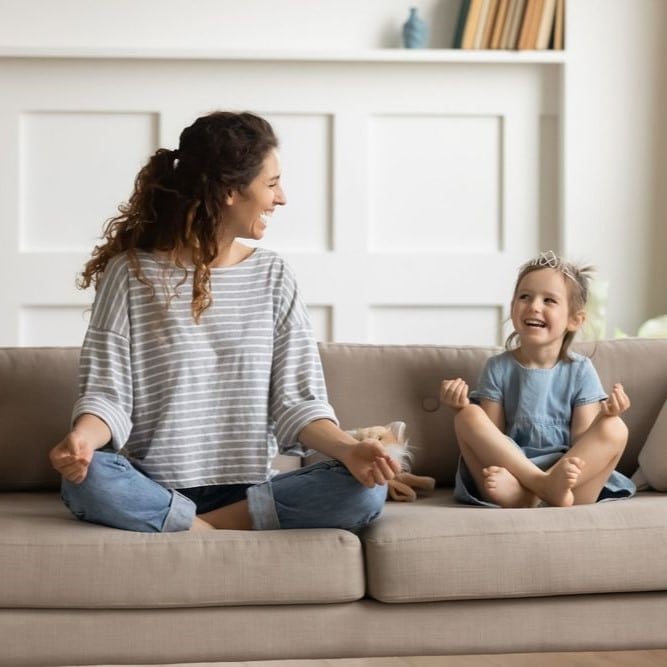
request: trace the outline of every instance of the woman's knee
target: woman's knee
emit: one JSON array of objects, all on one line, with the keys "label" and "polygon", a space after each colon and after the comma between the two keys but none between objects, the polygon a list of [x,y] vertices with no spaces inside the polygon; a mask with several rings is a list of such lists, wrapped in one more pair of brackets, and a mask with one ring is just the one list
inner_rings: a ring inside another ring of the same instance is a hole
[{"label": "woman's knee", "polygon": [[188,529],[195,512],[194,505],[190,500],[175,494],[140,473],[125,457],[109,452],[95,452],[90,464],[86,478],[78,485],[63,479],[61,495],[65,504],[76,517],[87,522],[140,532],[157,532]]},{"label": "woman's knee", "polygon": [[89,465],[85,479],[79,483],[71,482],[63,478],[61,486],[61,495],[65,503],[72,512],[81,519],[85,516],[86,509],[94,505],[105,497],[109,498],[109,489],[120,468],[115,460],[118,455],[108,452],[99,452],[95,451]]},{"label": "woman's knee", "polygon": [[376,485],[372,487],[365,487],[355,480],[354,481],[356,485],[355,492],[351,495],[349,504],[343,513],[345,524],[340,527],[353,531],[359,530],[367,526],[380,516],[384,508],[386,501],[388,489],[387,485]]}]

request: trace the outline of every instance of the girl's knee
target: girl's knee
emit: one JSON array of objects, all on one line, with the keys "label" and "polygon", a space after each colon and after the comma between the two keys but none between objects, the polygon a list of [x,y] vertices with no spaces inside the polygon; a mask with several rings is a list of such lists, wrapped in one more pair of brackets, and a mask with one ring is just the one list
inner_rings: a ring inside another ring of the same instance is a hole
[{"label": "girl's knee", "polygon": [[602,426],[605,440],[606,440],[616,447],[622,450],[627,443],[629,432],[628,428],[624,421],[619,416],[609,417],[604,420]]},{"label": "girl's knee", "polygon": [[458,433],[460,429],[473,425],[479,422],[479,420],[487,418],[486,414],[479,405],[471,403],[459,410],[454,418],[454,423],[455,429]]}]

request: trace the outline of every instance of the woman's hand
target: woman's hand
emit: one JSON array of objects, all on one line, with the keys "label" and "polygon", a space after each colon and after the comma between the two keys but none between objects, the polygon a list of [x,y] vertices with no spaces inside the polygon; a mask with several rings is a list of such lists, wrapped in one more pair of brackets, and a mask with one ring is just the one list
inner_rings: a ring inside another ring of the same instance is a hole
[{"label": "woman's hand", "polygon": [[458,410],[470,404],[468,396],[469,387],[465,381],[460,378],[450,380],[443,380],[441,384],[440,397],[441,403],[454,410]]},{"label": "woman's hand", "polygon": [[299,435],[300,442],[307,446],[341,462],[358,481],[365,486],[371,488],[377,484],[385,484],[401,471],[399,463],[391,458],[386,449],[379,440],[370,438],[365,439],[359,442],[328,419],[320,419],[312,422],[302,429]]},{"label": "woman's hand", "polygon": [[625,392],[622,384],[616,383],[613,387],[612,392],[606,401],[601,401],[601,412],[603,416],[611,417],[618,416],[627,410],[630,406],[630,402],[629,398]]},{"label": "woman's hand", "polygon": [[89,466],[93,456],[95,449],[80,432],[75,430],[70,433],[50,451],[49,456],[52,465],[64,478],[73,483],[79,483],[83,482],[87,475]]},{"label": "woman's hand", "polygon": [[369,438],[346,447],[339,459],[359,482],[365,486],[371,488],[376,485],[384,485],[401,471],[399,463],[390,457],[385,448],[379,440]]}]

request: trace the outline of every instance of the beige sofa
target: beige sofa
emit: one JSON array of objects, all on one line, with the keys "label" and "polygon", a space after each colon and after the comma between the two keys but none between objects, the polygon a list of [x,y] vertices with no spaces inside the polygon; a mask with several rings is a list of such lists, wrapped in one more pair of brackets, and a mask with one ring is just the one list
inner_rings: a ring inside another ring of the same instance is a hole
[{"label": "beige sofa", "polygon": [[[330,397],[345,428],[404,420],[414,449],[414,472],[437,477],[437,492],[414,503],[387,503],[385,515],[360,536],[339,530],[138,534],[77,522],[64,508],[57,495],[58,480],[47,460],[47,450],[65,433],[76,388],[77,349],[1,349],[0,361],[0,665],[143,664],[235,660],[570,650],[667,648],[667,495],[645,491],[630,500],[571,508],[498,510],[455,505],[450,496],[457,456],[451,414],[437,402],[440,379],[461,376],[473,383],[492,348],[323,344],[321,349]],[[606,386],[622,380],[633,402],[627,416],[631,440],[619,467],[630,476],[635,472],[639,453],[667,396],[667,340],[605,341],[587,349]]]}]

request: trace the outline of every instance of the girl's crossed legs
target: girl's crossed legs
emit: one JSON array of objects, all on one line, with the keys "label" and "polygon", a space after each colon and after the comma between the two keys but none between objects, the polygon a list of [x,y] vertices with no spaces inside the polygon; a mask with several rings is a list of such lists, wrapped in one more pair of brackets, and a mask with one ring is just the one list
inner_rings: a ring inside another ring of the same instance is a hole
[{"label": "girl's crossed legs", "polygon": [[454,421],[461,454],[480,492],[486,500],[504,507],[532,507],[543,501],[555,506],[594,503],[619,460],[627,440],[627,427],[619,417],[605,417],[599,420],[571,447],[569,451],[546,471],[542,470],[525,456],[523,452],[496,427],[481,407],[471,404],[459,410]]}]

